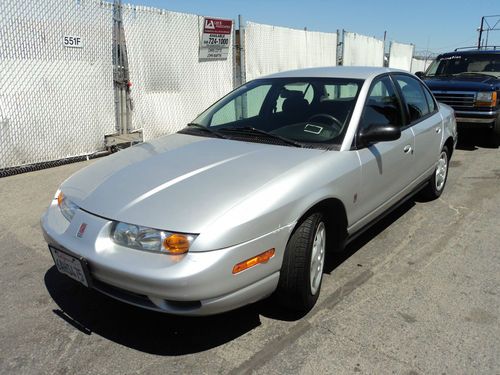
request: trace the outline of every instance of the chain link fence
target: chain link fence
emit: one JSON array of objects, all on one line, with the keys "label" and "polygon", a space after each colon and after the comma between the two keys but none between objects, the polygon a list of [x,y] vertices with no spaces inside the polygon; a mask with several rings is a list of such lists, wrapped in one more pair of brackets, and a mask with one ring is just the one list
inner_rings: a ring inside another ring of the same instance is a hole
[{"label": "chain link fence", "polygon": [[[97,0],[46,0],[42,1],[30,0],[2,0],[0,4],[0,169],[88,154],[102,148],[103,134],[114,131],[114,109],[111,53],[112,7]],[[64,46],[64,41],[69,42],[70,36],[74,42],[79,37],[80,46]]]},{"label": "chain link fence", "polygon": [[132,125],[134,129],[142,128],[146,139],[177,131],[195,118],[199,113],[233,88],[233,55],[231,47],[227,60],[204,61],[199,59],[198,54],[201,34],[203,30],[203,17],[145,7],[126,6],[123,13],[125,35],[128,53],[133,105]]},{"label": "chain link fence", "polygon": [[[106,146],[105,136],[122,132],[120,108],[127,108],[126,127],[131,131],[141,129],[146,140],[179,130],[217,99],[228,92],[246,76],[247,80],[280,71],[299,68],[337,65],[338,50],[344,65],[362,65],[383,66],[384,41],[358,34],[344,32],[341,44],[337,34],[285,28],[248,22],[243,29],[233,34],[228,59],[204,60],[199,58],[200,39],[203,31],[203,17],[146,7],[123,5],[120,20],[125,37],[113,38],[113,30],[115,5],[99,0],[1,0],[0,5],[0,177],[10,174],[10,170],[24,171],[92,157]],[[120,95],[113,95],[117,82],[112,70],[127,68],[113,62],[113,52],[128,55],[127,74],[120,84],[128,89],[131,81],[132,107],[127,95],[127,106],[120,102]],[[398,57],[404,59],[403,68],[407,69],[408,45],[392,45],[391,58],[396,65]],[[420,60],[412,59],[411,69],[420,66]]]},{"label": "chain link fence", "polygon": [[351,32],[343,32],[343,54],[342,59],[344,66],[376,66],[380,67],[384,66],[384,42],[375,38]]},{"label": "chain link fence", "polygon": [[327,66],[337,66],[337,34],[300,30],[261,24],[251,22],[247,22],[244,33],[245,41],[244,49],[245,57],[246,80],[250,80],[265,75],[281,71],[310,67]]}]

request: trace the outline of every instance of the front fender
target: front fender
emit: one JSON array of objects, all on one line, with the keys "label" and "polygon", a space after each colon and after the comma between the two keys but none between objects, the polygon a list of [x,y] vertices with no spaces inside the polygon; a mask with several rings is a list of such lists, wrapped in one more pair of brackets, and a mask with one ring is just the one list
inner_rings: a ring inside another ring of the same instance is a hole
[{"label": "front fender", "polygon": [[205,251],[223,248],[245,242],[294,223],[312,207],[323,200],[331,198],[339,199],[343,204],[348,214],[353,206],[353,196],[359,187],[361,180],[361,172],[359,166],[359,160],[355,152],[345,151],[341,152],[328,152],[319,157],[280,176],[266,184],[220,216],[201,232],[190,251]]}]

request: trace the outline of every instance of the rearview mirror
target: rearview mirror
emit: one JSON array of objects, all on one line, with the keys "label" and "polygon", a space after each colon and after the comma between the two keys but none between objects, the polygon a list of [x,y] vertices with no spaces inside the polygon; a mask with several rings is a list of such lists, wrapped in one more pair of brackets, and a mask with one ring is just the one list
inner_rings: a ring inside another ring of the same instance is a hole
[{"label": "rearview mirror", "polygon": [[371,144],[378,142],[391,141],[399,139],[401,135],[401,130],[399,126],[390,125],[382,124],[372,124],[365,128],[360,131],[358,139],[358,146],[368,146]]}]

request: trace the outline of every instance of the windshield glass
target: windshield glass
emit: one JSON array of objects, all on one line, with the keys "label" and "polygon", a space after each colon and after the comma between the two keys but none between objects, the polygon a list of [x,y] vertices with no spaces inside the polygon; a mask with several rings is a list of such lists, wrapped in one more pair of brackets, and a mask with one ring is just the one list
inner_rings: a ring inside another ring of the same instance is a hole
[{"label": "windshield glass", "polygon": [[496,77],[500,76],[500,54],[486,54],[462,55],[458,54],[456,55],[448,56],[434,61],[429,67],[426,73],[427,76],[439,76],[462,75],[478,75],[476,74],[488,75]]},{"label": "windshield glass", "polygon": [[[196,118],[193,123],[213,130],[232,139],[241,139],[269,143],[272,137],[272,143],[309,146],[322,145],[341,145],[363,80],[323,78],[277,78],[256,80],[247,83],[220,100]],[[210,132],[199,132],[200,135],[210,136]],[[190,129],[195,130],[196,126],[191,125]]]}]

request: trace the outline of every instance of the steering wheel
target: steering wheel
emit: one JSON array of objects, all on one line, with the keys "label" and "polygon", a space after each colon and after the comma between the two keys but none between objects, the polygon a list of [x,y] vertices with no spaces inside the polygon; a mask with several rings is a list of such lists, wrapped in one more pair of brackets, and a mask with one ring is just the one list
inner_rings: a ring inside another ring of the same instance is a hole
[{"label": "steering wheel", "polygon": [[[318,123],[330,126],[338,133],[340,133],[341,129],[342,129],[343,125],[341,121],[335,117],[329,114],[325,113],[320,113],[312,116],[307,119],[307,123],[308,122]],[[320,119],[325,119],[328,121],[320,121]]]}]

